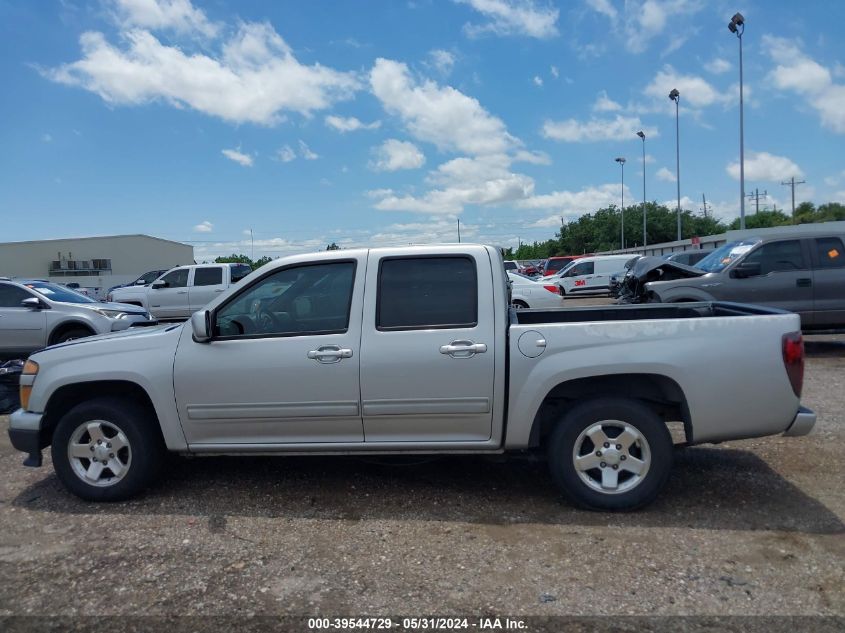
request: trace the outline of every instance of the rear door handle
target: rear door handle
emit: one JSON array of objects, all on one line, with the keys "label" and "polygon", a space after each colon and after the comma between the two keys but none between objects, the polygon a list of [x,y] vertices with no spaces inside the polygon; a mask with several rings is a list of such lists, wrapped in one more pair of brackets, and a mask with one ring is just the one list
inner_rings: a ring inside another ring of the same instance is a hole
[{"label": "rear door handle", "polygon": [[187,293],[186,289],[185,291],[177,291],[176,295],[177,294],[187,294]]},{"label": "rear door handle", "polygon": [[809,278],[800,278],[796,280],[796,286],[799,287],[811,287],[812,283],[811,279]]},{"label": "rear door handle", "polygon": [[475,343],[469,340],[456,340],[447,345],[444,345],[439,348],[440,354],[448,355],[454,358],[468,358],[473,356],[478,353],[485,353],[487,350],[487,345],[483,343]]},{"label": "rear door handle", "polygon": [[326,364],[339,362],[344,358],[351,358],[353,355],[353,350],[346,348],[341,348],[336,345],[322,346],[316,350],[307,351],[307,358]]}]

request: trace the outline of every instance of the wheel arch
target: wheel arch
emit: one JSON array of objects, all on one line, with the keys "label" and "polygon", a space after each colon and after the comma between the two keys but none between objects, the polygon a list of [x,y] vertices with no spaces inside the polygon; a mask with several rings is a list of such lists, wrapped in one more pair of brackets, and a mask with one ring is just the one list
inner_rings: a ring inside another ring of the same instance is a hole
[{"label": "wheel arch", "polygon": [[97,332],[92,328],[90,324],[83,321],[75,320],[70,321],[64,321],[53,328],[48,338],[48,345],[52,345],[66,332],[76,329],[83,329],[89,332],[92,337]]},{"label": "wheel arch", "polygon": [[44,409],[40,435],[40,443],[42,448],[51,445],[53,433],[61,417],[69,410],[78,404],[93,399],[105,397],[125,398],[131,400],[144,408],[155,422],[154,426],[164,442],[160,422],[151,398],[144,388],[136,383],[125,380],[103,380],[68,384],[60,387],[52,393]]},{"label": "wheel arch", "polygon": [[535,413],[529,437],[529,446],[534,447],[540,446],[549,435],[557,421],[573,406],[587,400],[608,397],[628,398],[640,401],[654,411],[665,422],[682,421],[686,443],[693,443],[693,432],[691,416],[685,394],[679,384],[673,379],[661,374],[637,373],[619,373],[573,379],[559,383],[548,392]]}]

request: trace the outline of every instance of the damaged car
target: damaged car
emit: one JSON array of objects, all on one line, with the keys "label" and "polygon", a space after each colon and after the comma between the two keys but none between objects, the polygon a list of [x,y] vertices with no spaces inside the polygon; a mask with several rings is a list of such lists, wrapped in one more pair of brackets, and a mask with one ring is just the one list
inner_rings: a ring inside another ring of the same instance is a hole
[{"label": "damaged car", "polygon": [[753,304],[799,313],[803,330],[845,329],[845,236],[835,233],[808,233],[797,236],[769,235],[728,242],[691,267],[652,257],[640,259],[625,279],[620,302],[631,303],[719,301]]},{"label": "damaged car", "polygon": [[654,256],[645,256],[637,260],[618,283],[617,295],[618,299],[617,303],[636,303],[659,302],[659,298],[650,292],[646,285],[655,282],[664,282],[701,277],[706,274],[703,270]]}]

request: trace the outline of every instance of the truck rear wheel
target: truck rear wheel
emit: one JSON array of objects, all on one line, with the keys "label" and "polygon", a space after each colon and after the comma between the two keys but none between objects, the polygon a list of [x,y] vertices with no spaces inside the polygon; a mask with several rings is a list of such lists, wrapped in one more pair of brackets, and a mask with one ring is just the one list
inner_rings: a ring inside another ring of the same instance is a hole
[{"label": "truck rear wheel", "polygon": [[653,501],[667,481],[671,468],[673,449],[671,437],[663,421],[649,408],[637,400],[621,398],[604,398],[585,402],[576,406],[567,413],[552,432],[548,445],[548,460],[552,476],[565,497],[576,505],[590,510],[611,511],[635,510]]},{"label": "truck rear wheel", "polygon": [[88,501],[120,501],[136,495],[152,483],[160,469],[164,452],[163,441],[147,410],[131,400],[104,397],[77,404],[61,418],[53,434],[51,451],[54,468],[59,479],[70,492]]}]

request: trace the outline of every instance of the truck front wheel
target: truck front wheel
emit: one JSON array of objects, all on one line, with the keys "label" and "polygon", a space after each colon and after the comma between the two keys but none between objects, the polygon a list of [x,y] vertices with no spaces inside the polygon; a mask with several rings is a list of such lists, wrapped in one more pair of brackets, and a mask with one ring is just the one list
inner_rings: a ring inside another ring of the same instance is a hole
[{"label": "truck front wheel", "polygon": [[153,482],[160,468],[164,451],[164,445],[155,421],[145,408],[128,399],[103,397],[81,403],[72,408],[61,418],[54,431],[51,450],[54,468],[59,479],[70,492],[88,501],[118,501],[133,497]]},{"label": "truck front wheel", "polygon": [[663,421],[649,408],[637,400],[621,398],[603,398],[585,402],[574,407],[560,421],[551,434],[548,445],[548,461],[554,480],[567,499],[583,508],[602,511],[618,511],[633,510],[649,504],[658,494],[667,481],[671,467],[673,449],[671,437]]}]

